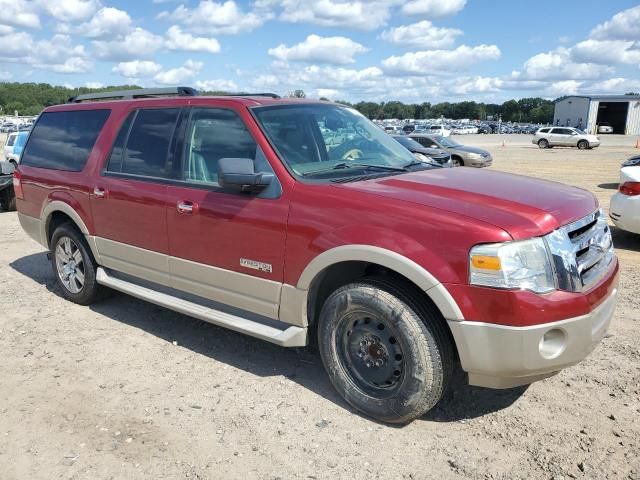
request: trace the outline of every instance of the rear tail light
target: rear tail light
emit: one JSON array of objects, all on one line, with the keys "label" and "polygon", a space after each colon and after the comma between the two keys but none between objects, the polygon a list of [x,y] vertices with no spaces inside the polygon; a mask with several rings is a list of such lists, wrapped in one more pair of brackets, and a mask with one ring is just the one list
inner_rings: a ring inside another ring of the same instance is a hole
[{"label": "rear tail light", "polygon": [[640,182],[625,182],[619,185],[619,192],[625,195],[632,196],[640,195]]},{"label": "rear tail light", "polygon": [[21,176],[20,171],[16,170],[13,175],[13,182],[14,192],[17,199],[24,200],[24,194],[21,181]]}]

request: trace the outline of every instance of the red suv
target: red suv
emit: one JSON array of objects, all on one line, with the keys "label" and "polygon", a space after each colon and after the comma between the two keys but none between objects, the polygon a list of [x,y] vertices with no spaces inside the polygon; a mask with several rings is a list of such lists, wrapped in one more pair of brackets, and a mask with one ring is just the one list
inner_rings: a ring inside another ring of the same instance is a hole
[{"label": "red suv", "polygon": [[449,384],[454,367],[467,371],[470,384],[503,389],[545,378],[584,359],[606,333],[615,305],[618,267],[606,219],[590,192],[564,185],[496,172],[464,168],[449,169],[420,160],[355,110],[332,103],[278,98],[270,95],[202,97],[183,87],[176,89],[141,90],[75,97],[67,104],[46,108],[33,128],[14,179],[20,222],[27,233],[47,248],[59,289],[67,299],[85,305],[95,301],[106,287],[288,348],[316,343],[332,383],[348,403],[368,415],[387,422],[406,422],[423,414],[437,403]]}]

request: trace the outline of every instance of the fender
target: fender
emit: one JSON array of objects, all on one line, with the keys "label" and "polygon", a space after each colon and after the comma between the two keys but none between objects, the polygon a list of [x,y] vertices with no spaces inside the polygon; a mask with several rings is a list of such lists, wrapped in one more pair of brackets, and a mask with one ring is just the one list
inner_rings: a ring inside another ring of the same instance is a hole
[{"label": "fender", "polygon": [[354,244],[336,247],[326,251],[316,257],[306,266],[299,279],[296,286],[284,285],[281,300],[280,320],[289,323],[299,324],[302,317],[304,326],[308,325],[307,312],[307,306],[309,290],[313,280],[327,268],[337,263],[349,261],[360,261],[378,264],[398,273],[411,281],[427,294],[447,320],[456,321],[464,321],[464,316],[453,298],[441,282],[436,279],[431,273],[410,259],[390,250],[369,245]]},{"label": "fender", "polygon": [[50,248],[47,233],[52,215],[56,212],[62,212],[69,216],[84,236],[96,260],[100,263],[100,259],[97,248],[95,244],[95,237],[91,235],[87,227],[80,214],[74,208],[64,201],[58,200],[53,200],[44,205],[40,215],[40,226],[41,244],[47,248]]}]

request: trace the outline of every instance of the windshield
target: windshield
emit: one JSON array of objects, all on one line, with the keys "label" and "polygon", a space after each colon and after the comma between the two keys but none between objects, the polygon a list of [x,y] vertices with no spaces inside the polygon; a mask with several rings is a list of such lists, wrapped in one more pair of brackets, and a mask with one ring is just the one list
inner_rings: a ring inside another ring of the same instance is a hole
[{"label": "windshield", "polygon": [[406,148],[410,150],[414,150],[416,149],[423,150],[424,148],[423,146],[414,140],[410,138],[402,136],[394,136],[393,138]]},{"label": "windshield", "polygon": [[446,148],[455,148],[460,146],[462,145],[457,142],[447,137],[438,137],[436,140],[440,145]]},{"label": "windshield", "polygon": [[253,109],[258,121],[283,160],[295,175],[311,178],[318,175],[340,176],[361,175],[368,166],[380,167],[376,171],[396,171],[416,160],[410,152],[356,110],[332,104],[305,104],[258,107]]}]

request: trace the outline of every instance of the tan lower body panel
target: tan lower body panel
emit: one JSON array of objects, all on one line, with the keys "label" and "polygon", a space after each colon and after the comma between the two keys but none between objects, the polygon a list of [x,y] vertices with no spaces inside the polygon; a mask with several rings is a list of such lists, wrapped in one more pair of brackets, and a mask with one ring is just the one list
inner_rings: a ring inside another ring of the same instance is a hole
[{"label": "tan lower body panel", "polygon": [[[152,282],[179,290],[273,319],[279,319],[280,296],[282,284],[248,275],[190,261],[155,252],[95,236],[95,241],[102,266]],[[302,324],[300,319],[296,324]]]}]

